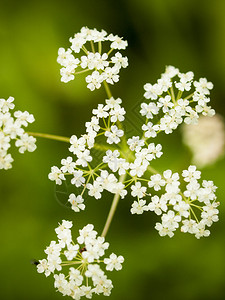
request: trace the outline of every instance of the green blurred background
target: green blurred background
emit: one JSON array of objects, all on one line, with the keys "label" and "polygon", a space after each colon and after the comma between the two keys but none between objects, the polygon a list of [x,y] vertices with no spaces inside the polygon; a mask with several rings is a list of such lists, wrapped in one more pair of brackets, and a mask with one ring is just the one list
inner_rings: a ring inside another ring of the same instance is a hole
[{"label": "green blurred background", "polygon": [[[0,36],[1,42],[0,53],[1,69],[0,76],[1,98],[15,97],[16,109],[27,110],[35,116],[36,122],[29,127],[29,131],[46,132],[65,136],[80,135],[84,130],[84,122],[90,119],[92,109],[106,97],[103,89],[91,93],[87,88],[83,78],[79,78],[67,84],[60,83],[59,66],[56,62],[58,47],[69,47],[69,38],[83,26],[105,30],[123,37],[128,40],[129,46],[125,54],[129,59],[129,68],[122,71],[119,83],[112,87],[113,96],[123,98],[125,108],[129,111],[132,121],[134,117],[134,109],[143,97],[143,85],[147,82],[154,83],[164,70],[165,65],[171,64],[179,67],[182,72],[193,70],[196,78],[205,77],[214,83],[215,87],[212,93],[212,105],[220,114],[224,115],[225,87],[225,0],[219,0],[162,0],[80,1],[72,0],[6,1],[2,0],[0,6]],[[174,238],[161,238],[153,228],[157,219],[152,213],[134,217],[129,213],[131,199],[127,198],[121,202],[107,237],[111,245],[111,250],[126,257],[122,272],[108,274],[114,283],[111,299],[177,299],[192,300],[225,299],[225,238],[224,171],[225,161],[221,159],[218,163],[202,170],[203,178],[213,180],[218,187],[217,195],[220,202],[220,223],[213,224],[211,237],[198,240],[192,236],[176,233]],[[54,229],[59,221],[66,219],[74,221],[74,235],[80,227],[93,222],[97,230],[101,233],[112,198],[109,193],[102,200],[89,199],[86,211],[77,215],[63,204],[64,199],[56,196],[55,185],[46,178],[51,166],[60,164],[60,160],[68,155],[67,144],[46,140],[38,140],[36,152],[22,155],[13,149],[14,164],[12,169],[0,172],[1,204],[1,215],[0,219],[1,233],[0,261],[1,269],[1,299],[45,300],[62,299],[62,295],[54,290],[52,278],[47,278],[37,273],[34,266],[29,263],[32,258],[44,258],[44,249],[55,236]],[[179,130],[172,135],[162,137],[164,155],[157,165],[160,170],[171,168],[175,171],[180,171],[189,164],[190,154],[181,142],[181,135]],[[93,299],[103,299],[104,296],[97,296]]]}]

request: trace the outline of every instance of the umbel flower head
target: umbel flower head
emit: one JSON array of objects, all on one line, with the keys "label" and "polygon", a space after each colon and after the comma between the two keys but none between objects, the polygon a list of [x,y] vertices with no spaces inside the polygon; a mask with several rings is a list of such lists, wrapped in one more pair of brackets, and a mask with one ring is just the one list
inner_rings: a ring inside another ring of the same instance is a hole
[{"label": "umbel flower head", "polygon": [[11,168],[12,166],[13,159],[11,155],[8,151],[11,146],[10,141],[15,139],[15,146],[19,148],[19,152],[23,153],[26,151],[33,152],[36,148],[35,144],[36,140],[33,136],[29,136],[22,127],[27,127],[29,123],[34,123],[34,116],[26,111],[22,112],[23,111],[15,111],[13,116],[10,110],[13,110],[15,106],[13,102],[14,98],[10,96],[7,100],[3,99],[0,99],[0,169],[4,169],[6,170]]},{"label": "umbel flower head", "polygon": [[[155,227],[161,236],[173,236],[176,229],[180,228],[182,232],[189,232],[198,238],[209,235],[209,230],[205,227],[210,227],[212,223],[218,221],[218,204],[215,194],[216,187],[213,182],[204,180],[200,183],[201,172],[197,170],[193,164],[181,173],[186,186],[183,192],[180,187],[180,175],[168,169],[160,174],[154,167],[154,162],[162,156],[162,144],[154,144],[153,140],[160,132],[171,133],[183,122],[189,125],[198,123],[199,115],[213,116],[215,112],[209,105],[209,94],[213,84],[202,78],[198,81],[193,81],[193,72],[182,73],[176,68],[169,66],[155,85],[148,83],[144,85],[146,102],[142,103],[140,113],[144,118],[141,135],[127,138],[122,124],[125,118],[125,110],[121,105],[123,101],[119,98],[106,99],[105,104],[99,104],[97,108],[93,110],[93,116],[90,121],[85,123],[86,133],[78,138],[75,134],[71,137],[69,150],[75,157],[69,156],[61,161],[62,165],[60,168],[53,166],[48,178],[60,185],[68,176],[73,186],[83,189],[80,193],[72,193],[68,200],[71,204],[72,209],[77,212],[85,209],[84,197],[86,190],[89,196],[100,199],[104,190],[123,198],[129,193],[135,199],[131,207],[131,214],[141,214],[146,211],[152,211],[161,216],[161,223],[157,223]],[[97,149],[102,151],[101,161],[95,163],[92,156]],[[105,136],[105,143],[102,141]]]},{"label": "umbel flower head", "polygon": [[74,36],[69,39],[71,46],[66,50],[63,48],[59,48],[57,61],[62,67],[60,71],[62,82],[68,82],[74,79],[77,74],[86,72],[91,73],[86,76],[87,87],[92,91],[100,88],[103,81],[112,84],[119,81],[119,73],[121,68],[126,68],[128,65],[128,61],[127,57],[123,57],[119,51],[124,49],[127,47],[128,43],[121,38],[112,34],[107,34],[105,30],[99,31],[95,29],[90,29],[86,27],[82,27],[80,32],[75,34]]},{"label": "umbel flower head", "polygon": [[46,275],[54,274],[54,287],[65,296],[70,296],[74,299],[79,300],[83,295],[89,299],[92,298],[92,293],[109,296],[113,287],[112,281],[108,279],[105,273],[100,266],[104,266],[107,271],[121,270],[124,259],[122,255],[118,256],[113,253],[107,258],[102,258],[105,254],[105,250],[109,248],[109,243],[105,241],[105,237],[98,236],[92,224],[88,224],[79,231],[79,235],[76,240],[73,240],[71,232],[72,222],[63,220],[55,230],[57,235],[58,241],[51,241],[50,245],[44,250],[47,255],[47,259],[38,260],[37,271]]}]

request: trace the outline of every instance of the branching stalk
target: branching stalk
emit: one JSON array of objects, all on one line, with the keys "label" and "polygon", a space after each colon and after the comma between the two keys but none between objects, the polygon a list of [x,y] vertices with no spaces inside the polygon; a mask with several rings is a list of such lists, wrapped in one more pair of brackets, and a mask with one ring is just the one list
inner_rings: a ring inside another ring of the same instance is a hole
[{"label": "branching stalk", "polygon": [[[105,237],[108,231],[112,221],[114,215],[120,198],[120,194],[118,193],[114,196],[113,200],[108,216],[103,230],[101,236],[104,237]],[[124,174],[120,176],[119,181],[120,182],[124,182],[125,178],[126,178],[126,174]]]},{"label": "branching stalk", "polygon": [[68,143],[70,142],[70,138],[69,137],[65,137],[56,135],[41,133],[31,132],[27,132],[28,134],[33,136],[36,137],[40,137],[44,138],[49,139],[60,141],[66,142]]}]

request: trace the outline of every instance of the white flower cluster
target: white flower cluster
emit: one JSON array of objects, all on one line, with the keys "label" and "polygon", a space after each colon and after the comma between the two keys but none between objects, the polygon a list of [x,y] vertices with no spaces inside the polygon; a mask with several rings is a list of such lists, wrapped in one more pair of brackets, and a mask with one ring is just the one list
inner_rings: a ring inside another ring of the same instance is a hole
[{"label": "white flower cluster", "polygon": [[[161,216],[161,223],[157,222],[155,227],[159,232],[160,236],[168,235],[169,237],[173,236],[176,229],[180,227],[181,231],[185,233],[187,232],[193,234],[198,238],[209,235],[210,233],[206,226],[210,227],[213,223],[218,221],[218,208],[219,204],[216,200],[215,192],[217,187],[210,181],[203,180],[202,187],[198,181],[201,175],[201,172],[196,170],[196,166],[191,165],[188,169],[183,171],[182,174],[183,179],[186,183],[186,189],[182,192],[180,188],[180,177],[178,173],[174,173],[170,170],[164,171],[162,175],[158,173],[151,176],[150,180],[142,179],[136,180],[135,185],[131,186],[132,191],[131,194],[134,197],[138,196],[138,201],[134,201],[131,211],[132,214],[141,214],[145,211],[152,211]],[[156,195],[152,196],[149,203],[147,204],[145,199],[149,199],[150,191],[147,194],[147,187],[141,184],[141,180],[147,183],[148,187],[153,189],[156,191],[165,190],[160,196]]]},{"label": "white flower cluster", "polygon": [[182,128],[183,142],[188,146],[192,153],[192,163],[196,165],[201,168],[214,163],[220,158],[224,156],[225,150],[225,129],[223,117],[217,114],[215,116],[209,117],[201,116],[197,125],[191,125],[189,126],[185,124]]},{"label": "white flower cluster", "polygon": [[[119,194],[121,198],[125,197],[129,190],[132,197],[136,198],[132,205],[131,210],[131,214],[141,214],[145,211],[153,211],[158,215],[162,215],[162,223],[157,223],[156,228],[161,236],[166,235],[173,236],[175,229],[179,227],[178,223],[183,224],[180,229],[184,232],[194,233],[196,237],[209,235],[209,231],[205,229],[205,226],[211,226],[213,222],[218,220],[218,213],[215,192],[216,188],[211,181],[203,181],[202,186],[197,182],[200,177],[200,172],[196,170],[196,166],[190,166],[187,170],[183,172],[184,181],[188,182],[186,190],[182,192],[180,188],[179,174],[166,169],[163,174],[159,174],[152,166],[155,160],[161,157],[162,153],[162,148],[161,144],[149,143],[144,135],[142,137],[136,136],[126,139],[123,129],[122,124],[124,120],[125,110],[121,106],[122,100],[111,98],[106,100],[106,105],[99,104],[97,108],[93,110],[93,116],[90,122],[86,122],[86,133],[79,138],[73,134],[70,140],[71,145],[68,150],[76,156],[75,160],[70,156],[61,161],[62,165],[61,168],[53,166],[49,175],[49,179],[60,185],[67,176],[71,177],[71,183],[78,188],[83,187],[82,192],[78,195],[70,194],[68,201],[70,202],[74,211],[78,212],[85,209],[84,198],[84,192],[88,190],[88,195],[100,200],[104,189],[114,194]],[[91,152],[94,149],[98,149],[104,152],[101,162],[97,166],[92,167],[93,156]],[[98,137],[103,135],[106,137],[106,144],[99,144],[96,142]],[[146,202],[153,192],[161,192],[164,188],[164,192],[160,198],[158,195],[151,197],[151,201]],[[201,214],[201,221],[199,221],[199,215],[195,212],[196,208],[205,212]],[[189,228],[188,231],[185,226],[188,220]],[[212,206],[215,210],[209,209]]]},{"label": "white flower cluster", "polygon": [[[112,84],[119,81],[119,73],[121,68],[126,68],[128,65],[128,61],[127,57],[123,57],[119,51],[127,47],[128,43],[121,38],[112,34],[107,34],[105,30],[99,31],[95,29],[90,29],[86,27],[82,27],[80,32],[75,34],[73,38],[70,38],[71,46],[66,50],[63,48],[59,48],[57,61],[62,67],[60,71],[61,75],[61,82],[68,82],[74,79],[77,73],[90,72],[92,73],[86,77],[87,87],[92,91],[100,88],[103,81]],[[103,47],[102,43],[107,41],[110,43],[108,52],[103,52]],[[111,54],[114,50],[117,50],[113,57]],[[81,52],[82,54],[78,59],[77,54]],[[90,48],[85,44],[89,44]],[[74,56],[73,51],[76,55]]]},{"label": "white flower cluster", "polygon": [[[70,138],[70,144],[69,151],[73,153],[76,157],[75,162],[71,156],[61,160],[62,167],[60,168],[53,166],[49,175],[49,179],[56,182],[56,184],[61,185],[63,180],[66,180],[66,176],[72,175],[71,183],[77,187],[77,188],[83,186],[83,190],[80,195],[70,194],[69,199],[73,209],[76,213],[85,208],[83,194],[87,188],[89,195],[97,199],[101,198],[103,190],[106,190],[114,194],[119,193],[122,198],[127,194],[124,184],[118,180],[116,176],[112,172],[118,171],[119,175],[126,174],[126,170],[129,168],[129,164],[124,157],[119,159],[120,153],[116,148],[111,148],[115,151],[107,150],[102,162],[93,169],[90,164],[93,158],[91,153],[91,149],[98,146],[95,141],[98,136],[104,135],[108,144],[106,149],[110,148],[112,144],[119,144],[124,134],[123,130],[118,127],[124,119],[125,110],[120,105],[123,101],[119,98],[117,99],[111,98],[106,100],[106,105],[99,104],[97,109],[93,109],[93,116],[90,122],[86,122],[86,133],[79,138],[74,135]],[[110,172],[106,169],[109,162]],[[99,145],[101,150],[102,145]]]},{"label": "white flower cluster", "polygon": [[[159,132],[163,131],[167,134],[171,133],[174,130],[183,122],[187,124],[198,124],[199,113],[205,116],[213,116],[215,112],[208,104],[210,100],[209,96],[210,91],[213,87],[212,83],[207,81],[206,78],[200,78],[199,81],[193,81],[194,76],[193,72],[182,73],[176,68],[172,66],[167,66],[165,71],[154,85],[147,83],[143,86],[145,91],[144,98],[152,100],[148,103],[145,102],[141,104],[141,115],[146,117],[146,121],[142,128],[145,133],[145,138],[156,137]],[[150,121],[157,115],[157,120],[156,124]],[[175,92],[175,88],[179,91]]]},{"label": "white flower cluster", "polygon": [[23,153],[27,150],[33,152],[36,148],[35,144],[36,140],[33,136],[29,136],[22,127],[27,127],[29,123],[34,123],[34,116],[26,111],[22,112],[23,111],[14,111],[14,118],[9,110],[13,110],[15,106],[13,102],[14,98],[10,96],[7,100],[3,99],[0,99],[0,169],[4,169],[6,170],[11,168],[12,166],[13,159],[11,155],[8,151],[11,146],[10,141],[15,139],[15,146],[19,148],[19,152]]},{"label": "white flower cluster", "polygon": [[203,180],[202,185],[200,185],[199,180],[201,176],[201,172],[196,170],[196,166],[191,166],[182,172],[183,179],[186,183],[186,188],[182,193],[179,187],[180,184],[178,172],[173,174],[168,170],[163,172],[163,177],[165,181],[165,193],[160,196],[153,196],[147,208],[151,211],[154,211],[157,215],[161,215],[161,223],[156,223],[155,229],[156,228],[161,236],[167,235],[172,238],[176,229],[180,227],[182,232],[194,234],[196,238],[209,236],[210,232],[206,227],[210,227],[213,223],[219,221],[218,214],[219,212],[217,208],[219,204],[216,200],[215,192],[217,187],[210,181]]},{"label": "white flower cluster", "polygon": [[[72,222],[63,220],[61,224],[55,229],[57,235],[58,241],[51,241],[50,245],[44,250],[47,255],[47,259],[38,260],[37,271],[48,276],[52,273],[54,274],[54,287],[65,296],[70,296],[74,299],[78,300],[83,296],[91,300],[93,294],[102,294],[106,296],[109,296],[113,287],[111,280],[107,278],[104,272],[100,267],[100,264],[104,264],[106,271],[121,270],[124,259],[122,255],[118,256],[113,253],[107,258],[102,259],[105,253],[105,250],[109,248],[109,243],[105,241],[104,237],[98,236],[92,224],[88,224],[80,230],[76,242],[72,240],[72,236],[71,232]],[[67,275],[62,272],[63,267],[70,267]]]}]

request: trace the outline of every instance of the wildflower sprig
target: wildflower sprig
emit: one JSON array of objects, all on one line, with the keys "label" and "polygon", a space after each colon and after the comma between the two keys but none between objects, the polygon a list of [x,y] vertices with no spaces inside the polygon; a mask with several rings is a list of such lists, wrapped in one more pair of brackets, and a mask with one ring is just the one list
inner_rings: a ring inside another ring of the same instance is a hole
[{"label": "wildflower sprig", "polygon": [[[210,91],[213,87],[212,83],[207,81],[206,78],[202,78],[198,81],[193,81],[194,77],[194,73],[190,71],[186,73],[181,73],[178,68],[174,68],[173,66],[168,66],[165,71],[154,85],[147,83],[143,86],[145,90],[144,97],[151,100],[149,103],[142,102],[140,114],[146,118],[145,124],[142,127],[146,139],[156,137],[158,133],[162,131],[168,134],[175,130],[183,122],[189,125],[198,123],[198,119],[200,114],[204,116],[212,116],[215,114],[215,110],[208,106],[210,99],[209,97]],[[157,116],[157,122],[154,123],[148,120],[155,120]]]},{"label": "wildflower sprig", "polygon": [[14,98],[10,96],[7,100],[4,99],[0,99],[0,169],[4,169],[6,170],[11,168],[12,166],[13,159],[11,155],[8,151],[11,146],[11,140],[15,140],[15,146],[19,148],[19,152],[23,153],[26,151],[33,152],[36,148],[35,144],[36,140],[33,136],[28,135],[25,131],[23,127],[27,127],[29,123],[34,123],[34,116],[26,111],[22,112],[23,111],[15,111],[13,115],[11,111],[15,108],[14,102]]},{"label": "wildflower sprig", "polygon": [[[114,98],[108,84],[113,84],[119,80],[119,70],[128,66],[128,59],[117,52],[112,56],[113,51],[127,48],[127,42],[117,36],[107,34],[104,30],[100,31],[83,27],[79,33],[70,38],[71,46],[67,51],[63,48],[59,49],[57,61],[61,64],[61,81],[66,82],[73,80],[75,75],[86,72],[92,72],[86,78],[87,86],[91,91],[100,88],[103,83],[108,98],[91,111],[93,115],[90,121],[85,123],[86,132],[79,137],[73,134],[70,138],[32,132],[32,135],[68,142],[70,155],[62,159],[60,167],[53,166],[48,176],[50,180],[60,185],[68,178],[74,187],[74,192],[68,195],[68,201],[71,205],[72,210],[77,213],[84,210],[86,205],[85,199],[89,196],[100,200],[105,190],[113,195],[113,201],[102,232],[99,238],[93,225],[89,224],[82,229],[76,243],[72,239],[71,231],[72,223],[64,220],[56,230],[58,242],[52,241],[45,251],[47,259],[40,260],[37,266],[38,272],[43,273],[47,276],[70,266],[68,276],[63,273],[54,275],[56,288],[64,295],[68,295],[75,299],[85,296],[90,299],[93,293],[109,295],[113,286],[111,280],[108,280],[99,265],[104,263],[109,271],[122,269],[123,258],[112,253],[109,258],[100,259],[109,245],[105,239],[120,199],[124,199],[129,194],[134,200],[130,209],[131,214],[141,214],[145,212],[152,212],[161,217],[161,221],[156,223],[155,228],[161,236],[173,236],[176,229],[180,228],[181,232],[194,234],[196,238],[209,236],[210,232],[208,228],[214,223],[218,221],[218,204],[215,193],[216,187],[212,181],[203,180],[200,183],[201,175],[195,165],[191,165],[180,174],[169,169],[159,173],[153,163],[163,155],[161,144],[156,144],[153,139],[161,132],[171,134],[181,123],[192,124],[197,124],[200,115],[207,116],[213,116],[216,112],[208,105],[210,101],[209,94],[214,85],[203,77],[195,82],[193,72],[182,73],[175,67],[169,65],[155,84],[145,83],[144,88],[144,94],[145,102],[141,103],[140,113],[144,118],[141,134],[129,137],[123,124],[126,112],[120,98]],[[82,53],[79,58],[74,56],[73,52],[77,54]],[[102,153],[96,155],[96,149]],[[110,47],[105,50],[107,43]]]},{"label": "wildflower sprig", "polygon": [[[180,188],[180,175],[169,170],[165,170],[162,175],[154,168],[154,161],[162,156],[162,145],[153,143],[151,139],[155,137],[158,133],[163,131],[167,134],[171,133],[182,122],[194,124],[198,122],[199,113],[211,115],[215,112],[210,107],[203,109],[209,101],[206,97],[212,85],[205,80],[195,81],[194,85],[196,89],[184,99],[180,98],[185,87],[184,78],[188,80],[186,89],[190,90],[193,77],[193,73],[189,72],[185,74],[180,73],[178,69],[171,66],[166,68],[166,72],[162,75],[160,80],[150,89],[147,83],[144,88],[149,90],[144,94],[145,98],[152,98],[155,102],[141,104],[141,115],[145,116],[147,121],[142,127],[143,135],[127,138],[122,124],[125,119],[125,110],[122,106],[122,99],[112,97],[105,100],[105,105],[99,104],[97,108],[92,110],[93,116],[90,122],[85,123],[86,133],[79,138],[74,135],[70,138],[70,145],[69,150],[76,158],[69,156],[61,161],[62,167],[53,166],[48,178],[61,185],[67,176],[72,176],[71,183],[78,188],[83,187],[82,191],[78,196],[75,192],[69,195],[69,201],[73,210],[77,212],[85,209],[84,199],[86,196],[85,192],[96,199],[100,199],[105,190],[114,194],[116,199],[123,198],[129,193],[132,197],[136,198],[131,207],[131,214],[141,214],[146,211],[152,211],[161,216],[161,223],[157,223],[155,227],[161,236],[167,235],[172,237],[176,229],[180,227],[181,231],[194,234],[197,238],[209,235],[208,227],[218,220],[218,213],[215,192],[216,188],[211,181],[203,181],[201,187],[198,181],[200,177],[200,171],[197,171],[195,166],[189,166],[188,170],[184,170],[182,174],[184,181],[188,183],[184,192]],[[96,148],[104,153],[96,166],[94,166],[93,155]],[[151,122],[152,130],[157,127],[154,134],[150,134],[146,127],[150,128],[148,120],[155,117],[159,120],[154,126]],[[192,109],[193,98],[198,94],[200,98]],[[175,74],[181,79],[181,83],[174,81]],[[162,94],[167,91],[171,94],[162,98]],[[100,136],[105,136],[105,143],[102,138],[98,140]],[[175,97],[175,88],[179,89]],[[167,98],[168,102],[162,102]]]},{"label": "wildflower sprig", "polygon": [[124,259],[122,255],[118,256],[113,253],[107,258],[102,258],[105,254],[105,250],[109,249],[109,243],[105,242],[105,238],[98,236],[92,224],[85,225],[79,232],[79,235],[75,242],[72,238],[71,227],[73,226],[72,222],[63,220],[55,230],[57,235],[58,241],[51,241],[50,245],[44,250],[47,255],[47,259],[38,260],[37,271],[46,275],[54,274],[54,287],[65,296],[70,296],[74,299],[80,299],[80,297],[84,296],[90,299],[93,293],[109,296],[113,287],[112,282],[106,275],[100,266],[101,265],[105,266],[106,271],[121,270]]},{"label": "wildflower sprig", "polygon": [[[60,71],[61,77],[61,81],[66,83],[74,79],[77,74],[84,73],[92,73],[86,76],[87,87],[92,91],[100,88],[102,83],[105,82],[112,84],[119,81],[119,72],[121,68],[126,68],[128,65],[128,61],[127,57],[123,57],[119,51],[127,47],[127,41],[125,41],[121,38],[112,34],[107,34],[105,30],[100,31],[93,29],[89,29],[86,27],[82,27],[80,32],[75,34],[74,37],[69,39],[71,46],[66,50],[63,48],[59,48],[57,61],[62,67]],[[106,49],[106,43],[108,44]],[[116,51],[113,55],[111,54]],[[80,54],[78,59],[78,54]]]}]

